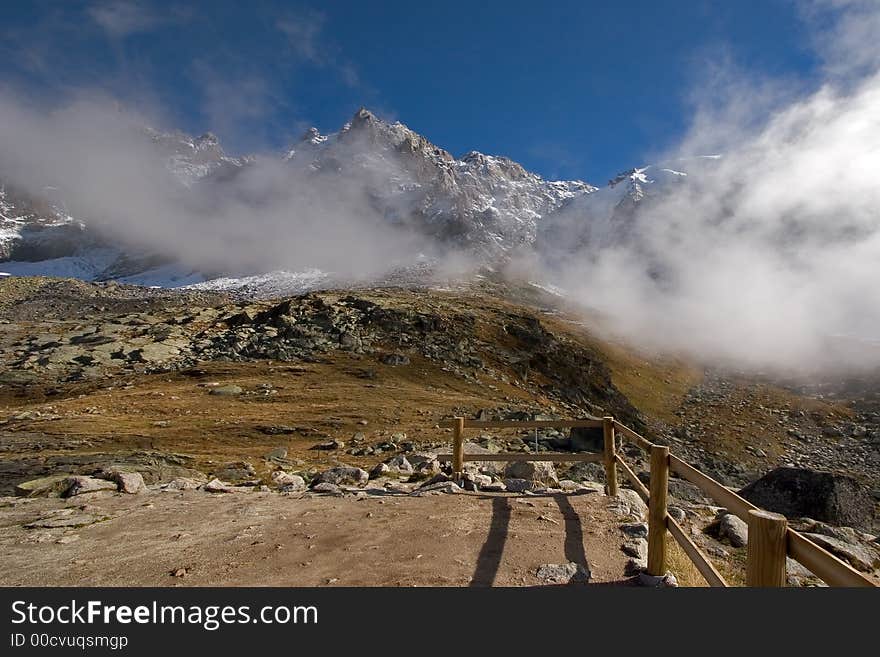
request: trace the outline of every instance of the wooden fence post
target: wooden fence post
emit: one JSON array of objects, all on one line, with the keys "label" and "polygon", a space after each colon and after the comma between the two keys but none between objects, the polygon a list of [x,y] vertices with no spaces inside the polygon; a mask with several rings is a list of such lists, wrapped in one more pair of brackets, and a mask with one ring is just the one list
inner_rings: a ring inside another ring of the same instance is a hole
[{"label": "wooden fence post", "polygon": [[463,447],[463,433],[465,420],[461,417],[454,418],[453,437],[453,466],[454,476],[456,480],[460,480],[462,474],[464,458]]},{"label": "wooden fence post", "polygon": [[762,510],[748,510],[748,521],[747,573],[746,584],[751,587],[785,587],[787,582],[786,562],[787,548],[787,519],[781,515]]},{"label": "wooden fence post", "polygon": [[607,416],[603,418],[604,444],[604,452],[606,483],[606,494],[610,496],[616,496],[618,493],[618,488],[616,462],[616,449],[615,442],[614,421],[613,417]]},{"label": "wooden fence post", "polygon": [[666,573],[666,561],[667,502],[668,490],[669,460],[669,450],[667,446],[653,445],[650,451],[650,472],[648,546],[648,559],[647,572],[651,575],[663,577]]}]

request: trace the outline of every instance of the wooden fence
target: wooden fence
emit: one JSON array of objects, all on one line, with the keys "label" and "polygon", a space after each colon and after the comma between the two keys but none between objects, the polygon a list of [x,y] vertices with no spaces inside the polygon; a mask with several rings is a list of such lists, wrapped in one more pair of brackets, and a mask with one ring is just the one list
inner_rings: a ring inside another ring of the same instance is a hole
[{"label": "wooden fence", "polygon": [[[465,461],[571,461],[604,463],[606,477],[606,493],[613,496],[618,494],[618,468],[636,492],[648,505],[648,552],[647,573],[659,576],[665,575],[667,567],[667,531],[681,547],[710,586],[729,586],[720,573],[674,518],[669,516],[667,506],[669,476],[671,472],[697,486],[718,504],[745,521],[749,530],[746,582],[747,586],[777,587],[786,585],[786,556],[796,560],[830,586],[870,587],[877,586],[864,575],[788,526],[785,516],[762,510],[669,452],[668,447],[655,444],[611,417],[570,420],[530,421],[482,421],[458,417],[441,422],[441,426],[453,429],[453,453],[438,456],[442,460],[451,460],[456,478],[460,478]],[[464,450],[464,429],[505,428],[577,428],[603,428],[604,452],[546,452],[466,454]],[[617,432],[624,438],[650,455],[650,486],[645,487],[615,447]]]}]

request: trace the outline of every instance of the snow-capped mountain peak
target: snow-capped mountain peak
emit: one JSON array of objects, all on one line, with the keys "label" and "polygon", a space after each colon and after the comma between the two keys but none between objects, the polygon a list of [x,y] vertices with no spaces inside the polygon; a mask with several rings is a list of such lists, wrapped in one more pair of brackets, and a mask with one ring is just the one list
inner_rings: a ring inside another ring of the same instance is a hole
[{"label": "snow-capped mountain peak", "polygon": [[[615,232],[615,226],[625,227],[632,209],[673,181],[683,181],[689,169],[686,164],[638,167],[621,173],[600,190],[580,180],[553,181],[542,178],[506,156],[470,151],[458,158],[399,121],[388,122],[362,106],[337,132],[325,133],[312,126],[278,160],[300,184],[309,184],[310,176],[316,176],[316,189],[354,189],[365,192],[366,203],[393,228],[404,227],[411,233],[420,234],[435,245],[469,253],[472,261],[494,262],[522,246],[547,246],[559,226],[575,227],[575,239],[568,228],[563,233],[566,247]],[[215,199],[255,158],[227,156],[217,136],[209,132],[197,137],[145,128],[143,132],[165,160],[167,169],[193,194],[204,188]],[[17,203],[5,195],[0,208],[0,240],[6,245],[5,258],[17,260],[24,251],[38,261],[39,253],[23,247],[32,234],[27,225],[35,221],[13,211]],[[131,248],[117,248],[118,262],[114,262],[108,245],[100,242],[102,256],[91,258],[83,269],[94,266],[93,278],[130,274],[137,263],[152,263],[154,254],[131,253]],[[65,238],[63,248],[47,249],[46,256],[77,258],[94,247],[88,239],[78,242]],[[1,269],[15,273],[14,263],[6,263]],[[54,210],[50,221],[60,221]],[[89,218],[78,217],[87,227]]]}]

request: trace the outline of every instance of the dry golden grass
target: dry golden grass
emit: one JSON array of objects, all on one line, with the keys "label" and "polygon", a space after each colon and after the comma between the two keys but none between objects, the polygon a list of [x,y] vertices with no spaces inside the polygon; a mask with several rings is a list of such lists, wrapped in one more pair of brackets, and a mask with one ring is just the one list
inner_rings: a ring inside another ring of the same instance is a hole
[{"label": "dry golden grass", "polygon": [[[685,552],[671,535],[667,534],[667,570],[674,574],[680,586],[687,587],[708,587],[709,585]],[[722,559],[713,559],[709,557],[711,562],[718,570],[728,586],[733,587],[745,586],[745,564],[743,551],[729,551],[730,556]]]},{"label": "dry golden grass", "polygon": [[708,584],[684,551],[671,536],[667,535],[666,539],[667,545],[667,570],[673,574],[678,582],[679,586],[686,587],[708,587]]},{"label": "dry golden grass", "polygon": [[620,345],[608,342],[602,345],[602,351],[611,370],[613,383],[629,400],[634,406],[647,415],[668,423],[677,423],[676,412],[690,389],[701,382],[703,375],[700,369],[681,361],[663,358],[650,359]]},{"label": "dry golden grass", "polygon": [[[415,356],[408,366],[392,367],[367,359],[338,354],[326,362],[298,365],[264,362],[201,364],[198,377],[181,373],[120,376],[101,383],[56,384],[61,394],[46,396],[33,387],[25,398],[0,389],[0,416],[9,417],[28,411],[42,413],[42,417],[14,421],[5,428],[41,434],[41,455],[69,453],[68,441],[87,440],[89,445],[80,451],[122,451],[145,449],[188,454],[209,471],[211,464],[250,459],[259,467],[262,455],[279,446],[287,448],[290,457],[304,461],[304,467],[317,466],[338,459],[368,468],[375,464],[377,456],[356,457],[337,451],[313,450],[314,445],[335,438],[348,444],[355,433],[365,434],[364,446],[385,441],[394,433],[406,433],[409,440],[441,442],[450,438],[449,431],[434,427],[455,408],[465,408],[472,412],[518,399],[532,403],[533,398],[520,389],[495,382],[494,389],[443,371],[440,365]],[[278,391],[270,396],[251,394],[232,397],[210,395],[205,383],[236,384],[249,393],[259,393],[263,385]],[[260,429],[269,426],[286,426],[297,430],[291,434],[268,435]],[[375,379],[360,378],[365,370],[373,370]]]}]

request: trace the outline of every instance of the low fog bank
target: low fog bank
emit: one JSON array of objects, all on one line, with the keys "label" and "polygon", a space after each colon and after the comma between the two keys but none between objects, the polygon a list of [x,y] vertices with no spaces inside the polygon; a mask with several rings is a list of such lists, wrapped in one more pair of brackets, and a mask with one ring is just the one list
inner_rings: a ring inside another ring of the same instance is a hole
[{"label": "low fog bank", "polygon": [[368,278],[431,256],[433,245],[404,226],[391,226],[377,210],[369,194],[378,179],[391,177],[391,172],[373,167],[352,172],[344,181],[283,162],[276,153],[259,156],[227,178],[186,187],[168,170],[168,154],[148,138],[143,127],[155,124],[153,119],[118,110],[113,102],[103,97],[85,97],[61,109],[27,106],[13,93],[0,93],[0,180],[20,187],[39,197],[48,184],[60,188],[66,210],[112,240],[172,257],[193,268],[230,273],[250,273],[317,268],[355,280]]}]

